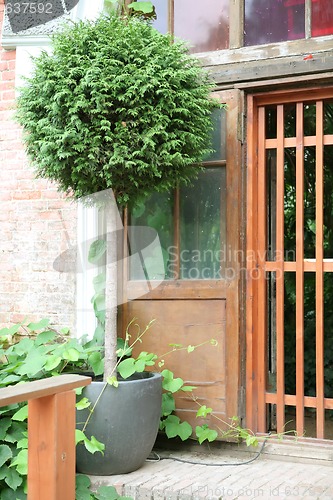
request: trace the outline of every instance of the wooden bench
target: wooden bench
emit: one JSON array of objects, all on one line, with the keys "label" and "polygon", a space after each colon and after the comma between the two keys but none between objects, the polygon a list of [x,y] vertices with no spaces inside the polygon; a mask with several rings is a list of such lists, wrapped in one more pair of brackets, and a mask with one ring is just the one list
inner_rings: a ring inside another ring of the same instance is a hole
[{"label": "wooden bench", "polygon": [[0,389],[0,407],[28,400],[28,500],[75,500],[75,394],[74,389],[90,384],[92,378],[83,376],[67,374],[25,383]]}]

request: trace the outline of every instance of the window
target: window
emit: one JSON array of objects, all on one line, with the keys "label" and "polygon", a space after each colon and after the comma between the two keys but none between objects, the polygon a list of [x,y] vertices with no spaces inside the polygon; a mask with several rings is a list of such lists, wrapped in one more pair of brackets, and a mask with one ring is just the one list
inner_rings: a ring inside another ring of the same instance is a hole
[{"label": "window", "polygon": [[[175,280],[179,279],[194,280],[220,279],[224,277],[223,265],[225,260],[223,252],[226,247],[226,143],[225,139],[226,131],[226,110],[217,110],[214,115],[214,125],[213,142],[214,152],[204,163],[204,168],[192,186],[182,187],[171,193],[154,193],[131,213],[129,228],[129,235],[131,243],[131,255],[139,254],[144,244],[140,239],[143,232],[140,228],[149,227],[157,230],[162,248],[165,275],[161,276],[161,268],[158,256],[151,255],[143,256],[145,277],[151,280],[158,279]],[[130,279],[135,280],[143,279],[142,272],[142,263],[131,258]]]},{"label": "window", "polygon": [[157,18],[155,22],[155,26],[160,32],[165,33],[168,31],[178,37],[189,42],[191,52],[202,52],[226,49],[229,45],[229,0],[207,0],[203,1],[183,0],[154,0],[154,5],[156,10]]},{"label": "window", "polygon": [[319,36],[333,34],[333,12],[331,0],[273,0],[245,0],[244,41],[245,46],[285,41]]},{"label": "window", "polygon": [[193,53],[213,51],[252,45],[274,43],[327,35],[333,34],[333,9],[332,0],[238,0],[207,0],[203,1],[185,0],[154,0],[157,18],[154,22],[155,27],[162,33],[169,32],[180,38],[189,42],[190,51]]}]

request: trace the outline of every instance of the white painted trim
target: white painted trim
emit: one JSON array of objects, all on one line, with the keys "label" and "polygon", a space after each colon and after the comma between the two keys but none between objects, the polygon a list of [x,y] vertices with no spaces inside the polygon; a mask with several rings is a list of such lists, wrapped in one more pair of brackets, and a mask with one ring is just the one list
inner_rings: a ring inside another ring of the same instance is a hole
[{"label": "white painted trim", "polygon": [[89,268],[87,264],[90,244],[98,237],[99,230],[98,217],[98,209],[94,207],[87,208],[78,202],[77,221],[77,268],[76,291],[76,332],[78,337],[86,334],[90,339],[93,336],[97,323],[91,300],[94,294],[93,279],[98,273],[98,268],[94,267]]}]

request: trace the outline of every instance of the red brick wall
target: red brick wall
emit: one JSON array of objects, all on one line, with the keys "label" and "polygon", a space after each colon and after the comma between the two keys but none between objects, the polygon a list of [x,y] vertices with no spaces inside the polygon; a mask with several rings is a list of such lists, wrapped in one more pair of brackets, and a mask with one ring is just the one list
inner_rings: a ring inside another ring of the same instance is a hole
[{"label": "red brick wall", "polygon": [[[26,158],[21,140],[21,130],[13,118],[15,107],[15,69],[16,51],[6,51],[0,46],[0,207],[0,325],[19,321],[26,317],[30,320],[49,316],[53,324],[72,327],[75,323],[75,273],[62,273],[54,269],[54,261],[60,253],[76,245],[76,206],[58,193],[55,186],[43,180],[37,180]],[[3,0],[0,0],[0,28],[3,20]]]}]

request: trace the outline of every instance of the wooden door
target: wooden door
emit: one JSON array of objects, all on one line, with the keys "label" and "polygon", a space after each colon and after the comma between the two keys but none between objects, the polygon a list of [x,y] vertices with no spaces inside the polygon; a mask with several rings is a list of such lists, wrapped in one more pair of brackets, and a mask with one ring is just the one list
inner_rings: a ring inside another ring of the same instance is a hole
[{"label": "wooden door", "polygon": [[282,432],[289,428],[297,430],[298,435],[333,439],[331,419],[333,407],[333,338],[332,334],[333,318],[333,139],[333,89],[316,89],[299,92],[269,93],[248,97],[248,133],[247,302],[247,425],[256,431],[263,432],[273,429]]},{"label": "wooden door", "polygon": [[[204,170],[192,187],[180,188],[174,193],[154,194],[132,213],[127,215],[127,231],[136,226],[149,226],[158,230],[165,263],[162,281],[156,289],[154,285],[154,271],[157,275],[152,254],[142,255],[141,261],[146,267],[145,276],[150,282],[150,288],[134,266],[124,265],[124,305],[122,309],[123,329],[135,317],[142,328],[155,318],[152,329],[144,337],[139,349],[157,353],[161,355],[171,350],[170,344],[192,345],[205,344],[192,352],[181,351],[165,356],[165,367],[173,371],[176,376],[197,387],[194,394],[198,402],[213,408],[216,415],[224,420],[239,414],[240,376],[239,310],[241,299],[241,247],[243,239],[240,232],[242,178],[241,169],[241,145],[239,127],[239,115],[241,108],[240,92],[227,91],[214,94],[220,101],[228,104],[227,110],[222,110],[214,118],[215,127],[213,135],[215,153],[204,162]],[[195,415],[198,407],[189,393],[183,393],[177,400],[178,414],[197,426]],[[131,253],[137,252],[141,244],[133,239],[131,245]],[[208,342],[213,338],[219,343],[215,347]],[[212,420],[211,425],[223,425]],[[129,250],[125,244],[125,254]]]}]

